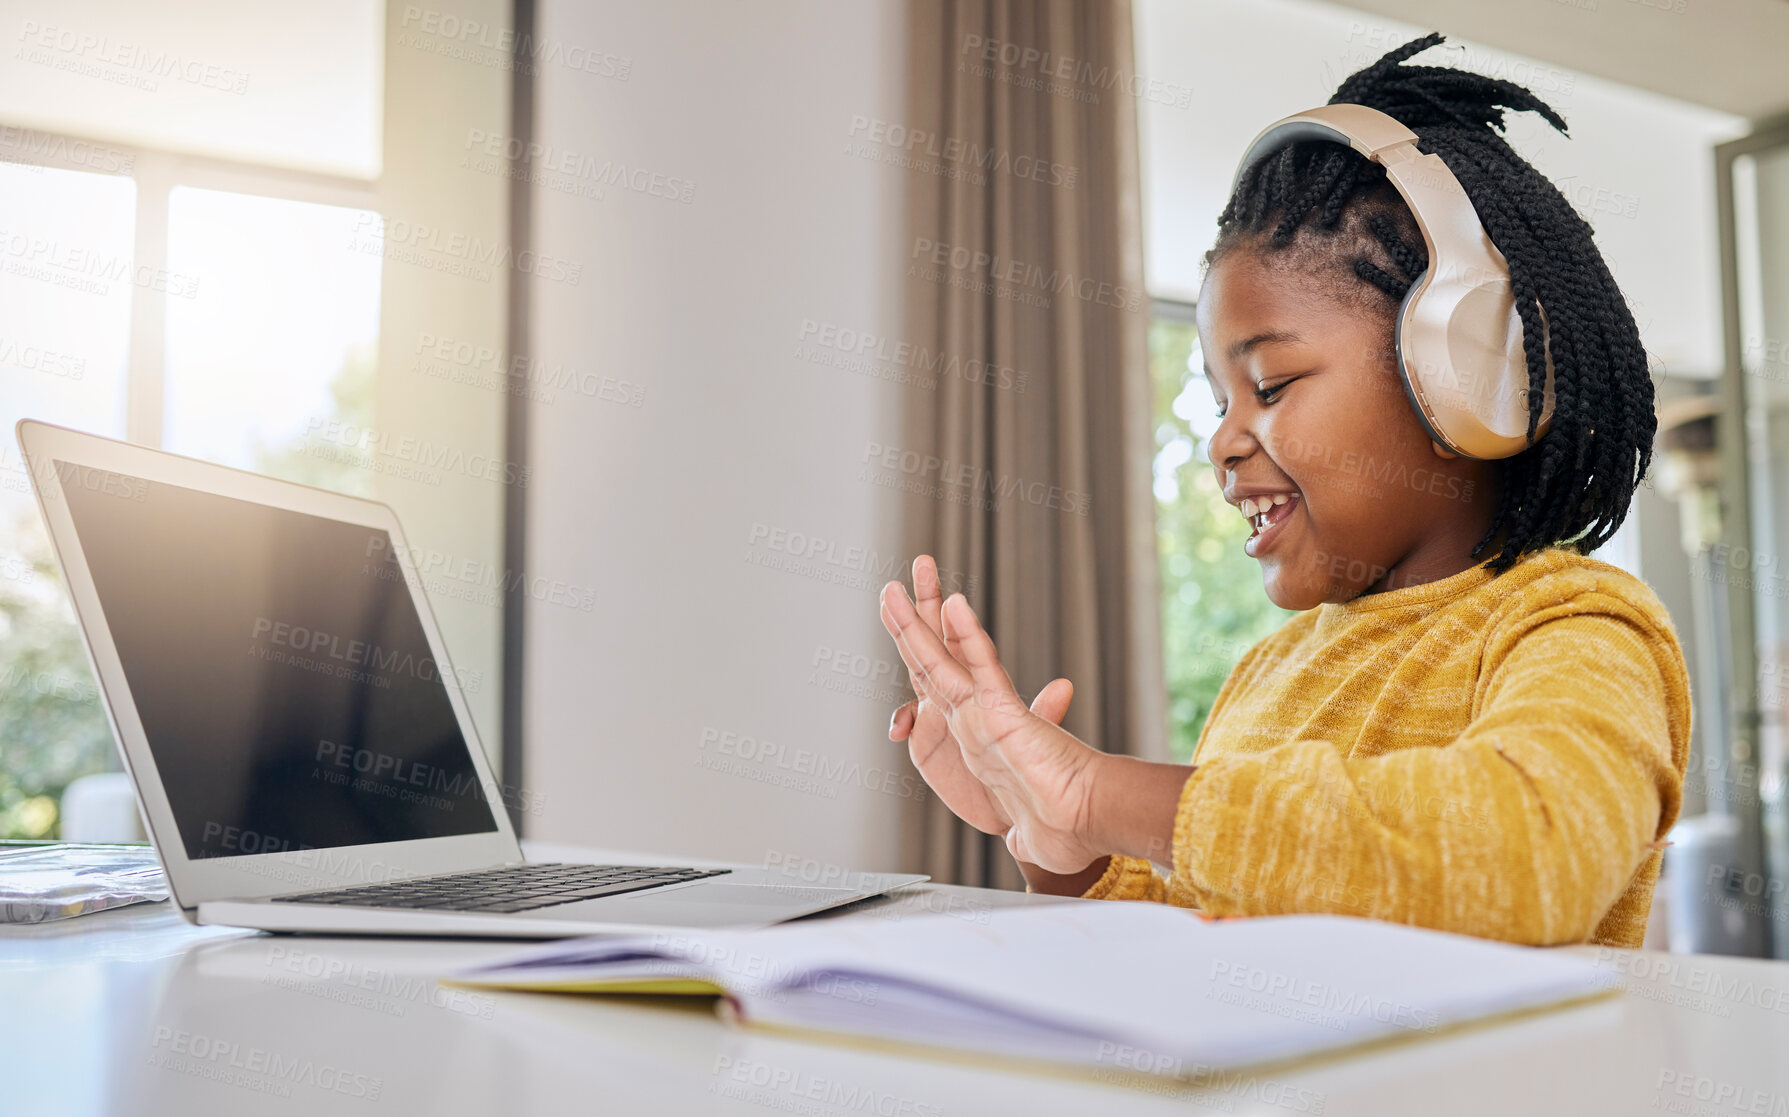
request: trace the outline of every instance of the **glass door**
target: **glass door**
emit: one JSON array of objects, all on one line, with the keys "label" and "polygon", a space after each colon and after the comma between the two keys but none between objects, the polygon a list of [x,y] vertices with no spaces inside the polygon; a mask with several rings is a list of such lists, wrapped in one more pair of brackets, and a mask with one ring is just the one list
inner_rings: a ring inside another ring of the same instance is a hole
[{"label": "glass door", "polygon": [[1726,875],[1709,881],[1724,891],[1723,903],[1743,913],[1761,954],[1789,958],[1789,671],[1789,126],[1787,122],[1717,148],[1723,267],[1726,366],[1720,391],[1721,542],[1711,549],[1705,568],[1726,603],[1725,656],[1730,667],[1723,722],[1726,745],[1723,808],[1739,822],[1740,847]]}]

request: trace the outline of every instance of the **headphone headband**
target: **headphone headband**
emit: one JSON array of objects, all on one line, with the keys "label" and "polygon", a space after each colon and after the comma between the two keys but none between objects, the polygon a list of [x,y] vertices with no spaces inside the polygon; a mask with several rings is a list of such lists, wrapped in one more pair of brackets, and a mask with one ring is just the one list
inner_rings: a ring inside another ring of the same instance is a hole
[{"label": "headphone headband", "polygon": [[1289,144],[1305,140],[1320,140],[1347,145],[1370,160],[1379,161],[1380,154],[1400,144],[1415,144],[1418,138],[1414,132],[1390,115],[1367,106],[1348,104],[1322,106],[1286,117],[1263,129],[1251,143],[1237,168],[1232,185],[1233,194],[1248,167]]}]

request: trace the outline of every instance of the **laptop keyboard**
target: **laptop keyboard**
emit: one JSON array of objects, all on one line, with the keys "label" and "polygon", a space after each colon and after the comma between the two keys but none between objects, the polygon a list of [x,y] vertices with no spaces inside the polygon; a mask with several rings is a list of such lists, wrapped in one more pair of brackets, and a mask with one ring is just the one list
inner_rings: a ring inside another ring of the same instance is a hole
[{"label": "laptop keyboard", "polygon": [[279,902],[464,912],[507,913],[531,910],[724,874],[730,870],[539,863],[395,881],[270,898]]}]

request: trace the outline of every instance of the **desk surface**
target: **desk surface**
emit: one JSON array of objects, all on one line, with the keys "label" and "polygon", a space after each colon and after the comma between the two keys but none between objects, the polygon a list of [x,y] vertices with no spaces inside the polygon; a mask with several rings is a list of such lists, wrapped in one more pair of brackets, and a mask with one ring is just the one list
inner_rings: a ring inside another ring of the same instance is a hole
[{"label": "desk surface", "polygon": [[[706,999],[630,999],[450,990],[435,984],[435,974],[517,949],[515,943],[288,937],[188,925],[165,903],[130,907],[62,923],[0,930],[0,1106],[13,1114],[462,1114],[488,1117],[572,1110],[605,1114],[862,1115],[921,1117],[991,1114],[1241,1113],[1348,1115],[1566,1113],[1789,1114],[1789,963],[1578,948],[1627,987],[1625,996],[1510,1024],[1433,1037],[1272,1074],[1221,1078],[1200,1091],[1166,1083],[1154,1089],[1018,1073],[775,1037],[723,1024]],[[848,918],[901,918],[930,911],[972,918],[996,905],[1079,901],[925,884],[853,909]],[[601,851],[530,846],[533,858],[607,860]]]}]

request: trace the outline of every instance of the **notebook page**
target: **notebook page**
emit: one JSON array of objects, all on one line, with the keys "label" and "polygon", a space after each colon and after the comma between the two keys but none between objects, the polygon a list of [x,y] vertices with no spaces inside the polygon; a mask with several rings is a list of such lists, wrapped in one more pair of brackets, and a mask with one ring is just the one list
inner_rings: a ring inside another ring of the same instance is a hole
[{"label": "notebook page", "polygon": [[[639,963],[642,939],[701,967],[739,995],[745,1017],[885,1038],[909,1038],[958,1020],[978,1020],[980,1030],[1034,1043],[1055,1033],[1091,1060],[1104,1058],[1114,1044],[1153,1053],[1160,1060],[1207,1067],[1232,1067],[1340,1048],[1595,993],[1604,986],[1592,964],[1561,954],[1343,916],[1291,916],[1208,922],[1182,909],[1147,903],[1093,902],[995,910],[984,924],[938,915],[891,921],[836,919],[750,931],[582,940],[532,952],[539,976],[614,976]],[[483,970],[486,981],[506,978],[502,965]],[[542,956],[560,961],[550,972],[537,966]],[[620,955],[629,962],[606,967],[600,959]]]},{"label": "notebook page", "polygon": [[[1108,902],[996,910],[985,925],[940,917],[863,930],[860,959],[823,958],[819,949],[806,957],[807,965],[899,977],[937,999],[991,1006],[1067,1032],[1094,1033],[1186,1063],[1224,1068],[1335,1049],[1386,1037],[1431,1032],[1455,1023],[1597,993],[1605,986],[1593,965],[1567,955],[1343,916],[1290,916],[1207,922],[1182,909],[1146,903]],[[863,1006],[844,1006],[840,1026],[880,1035],[888,1020]]]}]

